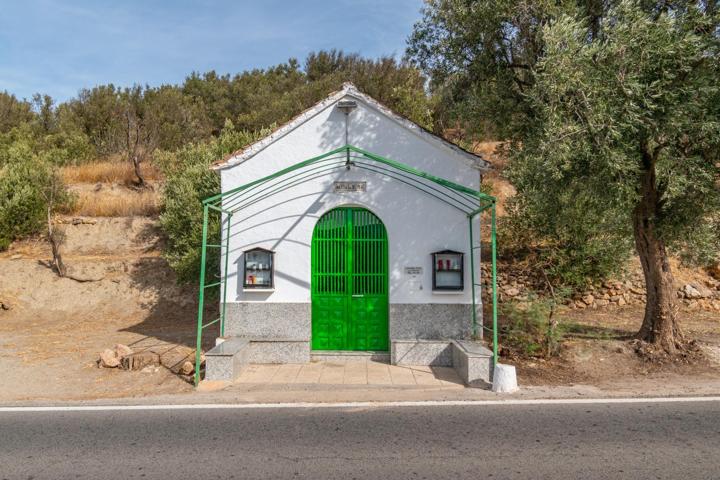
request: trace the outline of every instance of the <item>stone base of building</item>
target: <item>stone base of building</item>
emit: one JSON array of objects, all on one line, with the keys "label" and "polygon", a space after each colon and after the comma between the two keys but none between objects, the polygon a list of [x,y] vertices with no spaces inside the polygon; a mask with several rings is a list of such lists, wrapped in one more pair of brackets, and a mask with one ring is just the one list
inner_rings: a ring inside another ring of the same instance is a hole
[{"label": "stone base of building", "polygon": [[396,340],[391,342],[391,363],[395,365],[406,365],[449,366],[453,365],[452,345],[450,341],[436,340]]},{"label": "stone base of building", "polygon": [[[226,303],[225,336],[236,337],[266,339],[289,339],[295,341],[309,341],[311,337],[311,303],[236,302]],[[423,340],[466,339],[470,337],[472,330],[472,305],[455,303],[399,304],[389,304],[389,336],[390,340]],[[481,311],[478,311],[478,325],[482,324]]]}]

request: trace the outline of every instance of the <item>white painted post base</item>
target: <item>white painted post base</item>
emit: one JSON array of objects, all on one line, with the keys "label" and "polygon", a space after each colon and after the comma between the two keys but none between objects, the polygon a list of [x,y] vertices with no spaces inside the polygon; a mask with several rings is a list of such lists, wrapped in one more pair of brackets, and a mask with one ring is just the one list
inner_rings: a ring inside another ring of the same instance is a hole
[{"label": "white painted post base", "polygon": [[492,391],[498,393],[509,393],[517,391],[518,389],[516,374],[516,370],[514,366],[497,363],[493,372],[493,378]]}]

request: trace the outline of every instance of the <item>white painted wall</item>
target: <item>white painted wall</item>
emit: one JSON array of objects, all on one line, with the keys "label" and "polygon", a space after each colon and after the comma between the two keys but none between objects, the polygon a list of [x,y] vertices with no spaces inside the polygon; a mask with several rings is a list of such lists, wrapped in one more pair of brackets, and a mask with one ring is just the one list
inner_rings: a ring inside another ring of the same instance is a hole
[{"label": "white painted wall", "polygon": [[[312,233],[318,218],[334,207],[346,205],[362,206],[375,213],[385,224],[389,238],[390,303],[471,303],[468,222],[466,215],[431,196],[383,175],[352,168],[339,170],[280,192],[234,214],[232,218],[227,302],[310,302],[310,253]],[[408,129],[371,106],[356,99],[359,105],[350,115],[349,144],[474,189],[479,188],[479,174],[461,155]],[[289,133],[240,164],[221,170],[222,190],[227,191],[302,161],[345,145],[345,115],[332,104]],[[459,294],[432,293],[431,253],[444,248],[465,252],[465,290]],[[255,246],[275,251],[275,288],[273,292],[242,291],[242,252]],[[333,194],[333,181],[367,181],[367,193]],[[422,266],[423,274],[421,281],[414,280],[403,271],[406,266]],[[233,209],[234,201],[226,200],[223,208]],[[475,241],[480,238],[476,216]]]}]

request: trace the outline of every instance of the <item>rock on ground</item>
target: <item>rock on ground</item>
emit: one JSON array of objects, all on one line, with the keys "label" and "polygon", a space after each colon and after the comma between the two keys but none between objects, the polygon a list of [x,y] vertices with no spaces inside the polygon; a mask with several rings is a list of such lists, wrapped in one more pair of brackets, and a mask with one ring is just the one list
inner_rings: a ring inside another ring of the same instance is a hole
[{"label": "rock on ground", "polygon": [[194,371],[194,367],[193,363],[189,361],[185,361],[181,366],[179,370],[179,373],[183,375],[191,375]]},{"label": "rock on ground", "polygon": [[714,295],[712,291],[706,287],[700,284],[687,284],[683,286],[681,291],[685,298],[690,299],[699,299],[710,298]]},{"label": "rock on ground", "polygon": [[118,358],[121,359],[129,355],[133,354],[133,350],[129,347],[127,345],[121,344],[117,344],[114,346],[114,350]]},{"label": "rock on ground", "polygon": [[108,368],[117,368],[120,364],[120,360],[116,354],[116,352],[110,349],[105,349],[100,355],[99,363],[101,367]]}]

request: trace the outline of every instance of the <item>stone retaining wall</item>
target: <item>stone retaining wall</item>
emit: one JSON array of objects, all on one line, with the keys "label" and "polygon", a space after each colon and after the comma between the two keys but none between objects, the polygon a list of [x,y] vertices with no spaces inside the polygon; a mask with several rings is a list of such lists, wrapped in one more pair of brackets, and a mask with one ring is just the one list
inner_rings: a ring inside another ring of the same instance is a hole
[{"label": "stone retaining wall", "polygon": [[[612,306],[637,305],[644,305],[646,300],[644,282],[641,272],[635,271],[622,280],[610,280],[602,283],[589,286],[583,291],[574,293],[566,303],[572,309],[601,308]],[[720,281],[708,276],[706,278],[688,283],[680,282],[677,289],[678,298],[687,307],[710,311],[720,311]],[[500,302],[509,300],[523,301],[528,299],[531,293],[545,291],[545,286],[528,275],[498,268],[498,293]],[[483,293],[486,297],[491,292],[489,267],[483,264]]]}]

